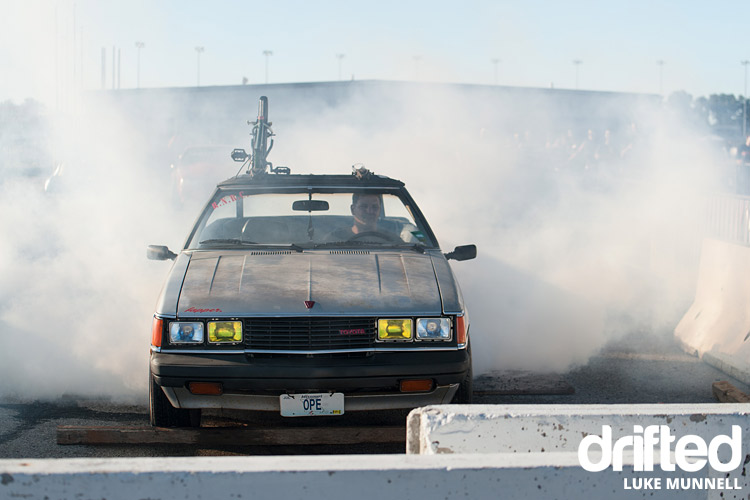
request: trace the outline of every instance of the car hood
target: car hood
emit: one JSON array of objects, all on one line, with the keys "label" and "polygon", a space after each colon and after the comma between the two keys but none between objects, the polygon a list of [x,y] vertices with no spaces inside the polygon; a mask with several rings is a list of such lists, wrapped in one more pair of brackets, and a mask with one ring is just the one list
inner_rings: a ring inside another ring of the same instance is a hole
[{"label": "car hood", "polygon": [[353,315],[390,314],[442,314],[441,296],[431,255],[388,251],[379,252],[354,250],[299,253],[287,250],[241,251],[194,252],[186,269],[177,307],[177,316],[200,316],[204,317],[262,315]]}]

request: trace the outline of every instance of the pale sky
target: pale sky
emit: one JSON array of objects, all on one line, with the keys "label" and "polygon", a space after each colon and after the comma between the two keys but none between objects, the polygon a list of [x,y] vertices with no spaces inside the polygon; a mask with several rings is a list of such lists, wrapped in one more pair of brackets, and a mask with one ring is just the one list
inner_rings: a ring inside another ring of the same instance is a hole
[{"label": "pale sky", "polygon": [[[414,0],[344,1],[340,0],[212,1],[184,0],[1,0],[4,14],[0,20],[0,100],[34,98],[52,104],[58,94],[81,88],[100,89],[102,80],[102,47],[106,56],[105,73],[107,89],[112,87],[112,46],[120,55],[120,88],[136,88],[138,77],[137,40],[145,44],[140,52],[140,87],[195,86],[200,58],[200,85],[236,85],[246,77],[249,83],[265,83],[267,60],[269,83],[328,81],[343,79],[411,80],[550,88],[593,90],[654,93],[684,90],[696,96],[717,93],[744,94],[745,68],[740,62],[750,58],[750,1],[573,0],[569,1],[527,0],[470,1]],[[199,57],[196,46],[205,48]]]}]

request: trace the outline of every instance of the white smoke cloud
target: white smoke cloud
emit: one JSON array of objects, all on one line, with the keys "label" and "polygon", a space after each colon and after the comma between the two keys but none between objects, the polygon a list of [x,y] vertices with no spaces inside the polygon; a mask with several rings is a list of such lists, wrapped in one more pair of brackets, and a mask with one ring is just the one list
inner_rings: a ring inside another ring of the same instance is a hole
[{"label": "white smoke cloud", "polygon": [[[476,372],[498,369],[562,370],[585,361],[609,339],[637,328],[672,328],[692,294],[697,222],[701,217],[702,197],[720,181],[719,168],[711,149],[671,122],[663,122],[652,106],[633,112],[630,101],[612,105],[603,120],[634,114],[650,129],[633,160],[616,165],[622,172],[613,179],[591,171],[566,172],[566,164],[543,156],[544,145],[566,126],[567,115],[552,106],[533,106],[533,98],[503,100],[500,109],[479,94],[488,90],[408,85],[367,89],[331,104],[292,92],[269,97],[277,143],[269,159],[298,173],[344,173],[360,161],[376,172],[404,180],[430,222],[445,252],[460,244],[477,243],[480,256],[474,261],[454,263],[470,311]],[[212,142],[231,143],[249,133],[243,121],[253,118],[257,98],[248,87],[240,110],[220,98],[203,97],[200,102],[143,93],[114,96],[112,109],[101,95],[88,96],[91,107],[59,128],[58,141],[67,166],[56,193],[44,193],[39,184],[22,179],[0,185],[0,231],[6,236],[0,243],[0,324],[6,349],[0,354],[0,394],[50,398],[66,393],[144,400],[146,392],[148,348],[153,307],[170,264],[145,260],[145,246],[154,243],[179,249],[197,212],[175,212],[169,193],[168,161],[184,146]],[[169,147],[168,138],[179,127],[182,145]]]},{"label": "white smoke cloud", "polygon": [[460,279],[471,317],[476,372],[510,369],[560,371],[585,362],[611,338],[644,329],[659,334],[672,330],[692,298],[705,196],[720,188],[726,179],[726,159],[700,131],[687,128],[678,118],[665,115],[654,98],[634,103],[633,96],[611,97],[598,113],[578,119],[579,140],[589,126],[603,136],[606,127],[620,120],[620,129],[609,132],[620,142],[627,138],[630,127],[625,117],[633,116],[642,130],[634,136],[635,148],[619,157],[627,142],[620,143],[612,157],[585,171],[583,164],[567,163],[572,150],[556,161],[544,147],[571,122],[562,93],[536,107],[533,96],[519,94],[496,108],[488,90],[406,85],[392,94],[357,96],[341,108],[300,123],[287,137],[296,147],[286,163],[312,168],[362,161],[377,172],[405,180],[447,252],[458,244],[477,243],[479,259],[451,265]]},{"label": "white smoke cloud", "polygon": [[172,225],[165,217],[167,207],[162,187],[154,182],[154,166],[142,155],[131,124],[118,124],[116,115],[99,112],[66,118],[58,136],[65,145],[63,174],[53,179],[49,192],[44,192],[40,178],[18,179],[2,185],[0,231],[6,236],[0,243],[3,282],[0,321],[6,340],[1,359],[0,393],[26,397],[54,397],[63,393],[130,396],[144,393],[150,317],[147,311],[152,307],[167,269],[145,260],[145,243],[156,229],[152,221],[161,221],[166,234],[171,234]]}]

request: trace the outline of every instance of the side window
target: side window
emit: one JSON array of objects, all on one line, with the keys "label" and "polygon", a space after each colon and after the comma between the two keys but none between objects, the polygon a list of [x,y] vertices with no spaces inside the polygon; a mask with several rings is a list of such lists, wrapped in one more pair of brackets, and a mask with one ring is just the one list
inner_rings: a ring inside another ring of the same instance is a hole
[{"label": "side window", "polygon": [[232,204],[226,204],[228,205],[219,206],[213,210],[209,217],[207,221],[207,225],[209,225],[213,222],[220,219],[235,218],[236,216],[236,207]]},{"label": "side window", "polygon": [[414,224],[414,222],[410,214],[400,199],[391,195],[385,195],[383,198],[383,214],[386,219],[395,219]]},{"label": "side window", "polygon": [[383,198],[383,210],[384,220],[394,226],[402,241],[409,243],[426,243],[426,238],[423,232],[417,226],[411,214],[403,203],[398,197],[386,194]]}]

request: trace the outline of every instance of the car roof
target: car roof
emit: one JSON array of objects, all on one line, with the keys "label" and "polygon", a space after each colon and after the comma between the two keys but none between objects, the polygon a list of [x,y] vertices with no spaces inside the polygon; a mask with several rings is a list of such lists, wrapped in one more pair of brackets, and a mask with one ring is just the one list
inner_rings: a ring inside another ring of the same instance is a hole
[{"label": "car roof", "polygon": [[323,187],[379,188],[403,188],[404,182],[384,176],[373,174],[361,179],[353,175],[329,175],[307,174],[264,174],[252,176],[244,174],[225,180],[217,186],[223,188],[248,187],[314,187],[318,186]]}]

